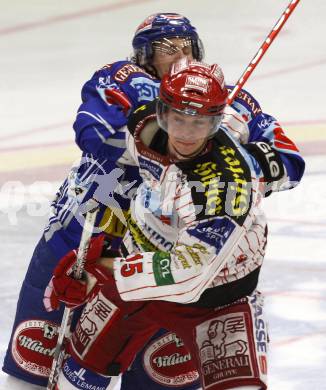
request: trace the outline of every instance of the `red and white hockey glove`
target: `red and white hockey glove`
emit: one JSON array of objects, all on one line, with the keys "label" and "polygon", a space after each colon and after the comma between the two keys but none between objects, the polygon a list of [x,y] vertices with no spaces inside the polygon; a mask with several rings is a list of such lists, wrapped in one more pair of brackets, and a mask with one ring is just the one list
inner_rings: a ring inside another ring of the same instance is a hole
[{"label": "red and white hockey glove", "polygon": [[70,252],[61,259],[55,269],[52,277],[45,291],[43,301],[46,311],[52,311],[58,309],[61,301],[70,308],[75,308],[85,303],[96,294],[103,285],[112,277],[108,269],[96,262],[102,255],[105,245],[106,235],[101,235],[92,239],[90,245],[86,259],[84,270],[83,278],[79,280],[74,279],[73,274],[74,267],[78,253],[74,250]]}]

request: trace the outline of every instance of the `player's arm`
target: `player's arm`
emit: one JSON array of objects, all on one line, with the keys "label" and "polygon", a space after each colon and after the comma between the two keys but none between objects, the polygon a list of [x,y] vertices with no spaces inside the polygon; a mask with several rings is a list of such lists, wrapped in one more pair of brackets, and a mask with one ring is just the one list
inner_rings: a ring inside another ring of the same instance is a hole
[{"label": "player's arm", "polygon": [[[122,299],[127,301],[142,300],[162,300],[183,303],[189,303],[198,301],[201,295],[210,285],[212,281],[219,273],[232,254],[234,249],[245,233],[244,225],[239,225],[230,218],[215,218],[192,225],[180,232],[177,243],[170,252],[147,252],[131,255],[124,258],[116,258],[111,266],[114,272],[117,288]],[[220,236],[216,235],[213,239],[202,233],[206,231],[216,232],[223,231]],[[249,215],[244,224],[248,224],[253,215]]]},{"label": "player's arm", "polygon": [[76,137],[76,142],[81,149],[85,152],[93,154],[96,158],[106,158],[115,161],[122,155],[125,149],[125,132],[123,127],[126,125],[127,119],[130,113],[139,106],[152,99],[156,96],[159,86],[158,82],[142,70],[129,62],[123,61],[104,68],[96,72],[92,78],[85,84],[82,90],[82,98],[83,102],[78,111],[74,126]]},{"label": "player's arm", "polygon": [[[101,236],[92,240],[92,245],[95,249],[88,255],[85,267],[85,277],[81,280],[74,280],[71,275],[76,259],[76,252],[72,251],[62,258],[55,270],[54,275],[46,289],[44,299],[44,304],[47,311],[58,309],[60,301],[72,308],[82,305],[94,296],[105,283],[109,283],[113,274],[120,298],[126,301],[151,300],[162,300],[183,303],[189,303],[198,301],[201,295],[209,286],[213,278],[218,274],[244,234],[245,229],[226,218],[224,221],[211,219],[196,226],[191,226],[180,233],[177,243],[170,252],[159,251],[138,253],[123,257],[112,257],[113,253],[104,253]],[[214,246],[200,240],[199,235],[206,229],[224,229],[224,236],[214,242]]]},{"label": "player's arm", "polygon": [[305,164],[294,142],[286,136],[283,129],[275,118],[263,112],[258,102],[254,99],[252,95],[243,89],[226,112],[224,124],[228,129],[245,147],[255,158],[263,171],[265,181],[267,185],[266,190],[266,194],[270,194],[271,192],[295,187],[300,181],[304,172]]}]

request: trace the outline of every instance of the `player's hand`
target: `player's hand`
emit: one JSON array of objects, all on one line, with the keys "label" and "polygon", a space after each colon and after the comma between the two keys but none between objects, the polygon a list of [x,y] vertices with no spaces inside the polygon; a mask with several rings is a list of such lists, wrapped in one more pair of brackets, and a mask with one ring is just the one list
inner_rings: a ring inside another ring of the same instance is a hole
[{"label": "player's hand", "polygon": [[75,308],[85,303],[97,293],[103,284],[104,284],[111,278],[113,263],[113,259],[105,259],[100,257],[102,253],[105,236],[101,235],[91,240],[87,256],[82,279],[78,280],[74,279],[73,274],[74,266],[76,262],[77,254],[75,250],[71,251],[61,259],[55,269],[52,277],[45,291],[43,302],[47,311],[52,311],[58,309],[61,301],[70,308]]}]

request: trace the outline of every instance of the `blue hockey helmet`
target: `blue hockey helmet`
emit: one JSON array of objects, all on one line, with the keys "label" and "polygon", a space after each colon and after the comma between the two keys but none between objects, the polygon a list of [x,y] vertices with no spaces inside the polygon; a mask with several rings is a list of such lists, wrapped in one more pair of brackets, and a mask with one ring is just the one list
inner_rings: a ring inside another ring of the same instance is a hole
[{"label": "blue hockey helmet", "polygon": [[132,43],[134,51],[134,57],[137,64],[142,65],[150,65],[153,57],[153,42],[168,38],[176,37],[181,38],[188,38],[191,42],[193,58],[201,62],[204,56],[204,52],[202,44],[195,27],[191,25],[190,20],[180,14],[172,13],[158,13],[149,16],[140,24],[135,33]]}]

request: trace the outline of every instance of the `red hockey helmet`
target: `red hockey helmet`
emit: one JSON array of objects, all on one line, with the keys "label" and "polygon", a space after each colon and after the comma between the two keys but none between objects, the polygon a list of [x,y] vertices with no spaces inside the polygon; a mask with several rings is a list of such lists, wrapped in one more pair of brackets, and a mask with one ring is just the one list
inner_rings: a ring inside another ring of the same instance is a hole
[{"label": "red hockey helmet", "polygon": [[161,83],[157,110],[158,118],[158,122],[161,128],[167,131],[166,113],[171,109],[180,113],[193,116],[208,116],[212,118],[212,125],[209,136],[213,135],[219,128],[222,118],[223,112],[228,94],[225,85],[223,72],[218,64],[209,65],[201,62],[189,60],[185,58],[172,65],[168,74],[164,76]]}]

